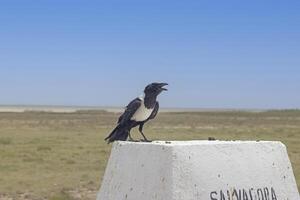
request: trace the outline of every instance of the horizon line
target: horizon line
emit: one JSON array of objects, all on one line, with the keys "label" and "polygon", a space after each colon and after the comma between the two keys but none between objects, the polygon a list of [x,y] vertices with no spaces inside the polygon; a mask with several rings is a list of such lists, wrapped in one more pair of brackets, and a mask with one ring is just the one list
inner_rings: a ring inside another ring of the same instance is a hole
[{"label": "horizon line", "polygon": [[[73,109],[78,108],[78,110],[86,110],[89,108],[98,110],[103,109],[123,109],[127,106],[123,106],[103,105],[73,105],[53,104],[0,104],[0,107],[5,108],[10,108],[8,107],[15,108],[31,108],[29,107],[36,108],[75,108]],[[215,111],[213,110],[219,111],[217,110],[230,111],[238,110],[245,111],[258,111],[279,110],[300,110],[300,108],[294,107],[296,108],[288,108],[284,107],[280,108],[279,107],[275,108],[258,108],[232,107],[161,107],[162,110],[173,110],[171,109],[178,110],[186,110],[191,111],[193,110],[198,111],[205,110],[210,111],[208,110]]]}]

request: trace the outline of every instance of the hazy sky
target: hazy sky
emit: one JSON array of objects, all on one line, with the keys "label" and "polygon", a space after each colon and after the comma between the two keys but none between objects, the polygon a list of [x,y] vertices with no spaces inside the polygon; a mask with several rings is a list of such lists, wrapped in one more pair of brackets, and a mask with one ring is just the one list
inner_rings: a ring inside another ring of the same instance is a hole
[{"label": "hazy sky", "polygon": [[300,108],[300,1],[254,1],[189,1],[147,0],[127,1],[45,0],[41,1],[31,0],[26,1],[2,0],[0,6],[0,104],[79,105],[104,106],[124,106],[133,98],[140,94],[147,83],[154,81],[169,82],[169,91],[161,95],[160,100],[163,107],[235,108]]}]

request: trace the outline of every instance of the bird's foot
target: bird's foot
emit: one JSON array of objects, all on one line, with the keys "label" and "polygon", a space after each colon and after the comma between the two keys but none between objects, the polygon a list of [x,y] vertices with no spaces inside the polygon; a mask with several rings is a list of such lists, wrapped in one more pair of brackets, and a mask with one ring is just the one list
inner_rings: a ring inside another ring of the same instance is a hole
[{"label": "bird's foot", "polygon": [[130,139],[127,141],[134,142],[139,142],[139,140],[135,140],[131,138],[132,139]]},{"label": "bird's foot", "polygon": [[133,142],[140,142],[138,140],[134,140],[129,134],[128,141]]},{"label": "bird's foot", "polygon": [[150,142],[151,143],[153,141],[146,139],[142,139],[139,141],[144,142]]}]

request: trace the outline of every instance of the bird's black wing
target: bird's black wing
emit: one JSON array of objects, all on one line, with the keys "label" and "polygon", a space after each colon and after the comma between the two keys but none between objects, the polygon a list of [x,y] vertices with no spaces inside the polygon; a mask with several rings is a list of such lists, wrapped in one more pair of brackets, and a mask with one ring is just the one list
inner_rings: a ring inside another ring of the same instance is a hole
[{"label": "bird's black wing", "polygon": [[118,124],[123,124],[129,121],[131,118],[141,105],[141,100],[138,98],[135,99],[129,103],[126,107],[126,109],[123,114],[119,117]]},{"label": "bird's black wing", "polygon": [[153,119],[155,118],[158,112],[159,108],[159,104],[156,100],[156,103],[154,109],[151,114],[149,118],[148,119],[148,120]]}]

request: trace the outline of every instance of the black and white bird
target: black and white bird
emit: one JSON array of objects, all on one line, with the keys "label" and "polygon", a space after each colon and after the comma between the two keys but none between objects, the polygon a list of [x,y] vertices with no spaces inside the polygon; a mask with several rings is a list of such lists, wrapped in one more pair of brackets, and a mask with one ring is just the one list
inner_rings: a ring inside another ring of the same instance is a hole
[{"label": "black and white bird", "polygon": [[156,117],[159,109],[159,104],[157,100],[157,96],[163,91],[167,91],[167,89],[163,87],[169,84],[165,83],[152,83],[147,85],[144,91],[144,95],[135,99],[128,104],[123,114],[119,117],[118,124],[114,130],[104,139],[109,143],[118,140],[126,141],[128,138],[133,141],[133,140],[130,134],[130,130],[135,127],[139,125],[139,131],[143,137],[145,141],[150,142],[145,136],[143,132],[143,127],[146,122]]}]

